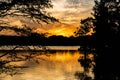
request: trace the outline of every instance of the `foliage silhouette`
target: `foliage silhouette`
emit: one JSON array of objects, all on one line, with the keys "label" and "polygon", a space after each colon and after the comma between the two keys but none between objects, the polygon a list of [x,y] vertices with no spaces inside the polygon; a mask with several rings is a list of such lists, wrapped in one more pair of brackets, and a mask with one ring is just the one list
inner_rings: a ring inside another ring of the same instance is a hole
[{"label": "foliage silhouette", "polygon": [[[93,26],[95,26],[95,29],[93,29],[97,32],[93,35],[92,35],[96,41],[97,42],[93,42],[98,46],[95,46],[97,51],[97,53],[96,51],[97,57],[95,57],[95,60],[96,64],[94,68],[95,78],[95,80],[118,80],[120,79],[120,75],[119,71],[120,69],[119,69],[120,67],[118,62],[119,60],[119,54],[118,54],[120,51],[119,52],[119,47],[118,47],[120,44],[119,45],[120,37],[120,8],[119,4],[120,6],[120,1],[118,0],[94,0],[95,4],[95,6],[93,8],[94,13],[92,14],[94,17]],[[83,59],[83,64],[87,65],[87,64]],[[87,47],[89,47],[88,45]]]},{"label": "foliage silhouette", "polygon": [[12,50],[14,51],[8,51],[0,52],[0,76],[4,75],[8,76],[7,75],[15,76],[14,75],[18,74],[22,74],[25,72],[21,72],[21,69],[28,68],[30,67],[25,65],[26,64],[20,65],[18,63],[27,61],[31,61],[36,63],[39,64],[39,62],[40,58],[38,56],[42,55],[44,52],[38,52],[40,53],[34,52],[27,52],[25,51],[21,52],[23,51],[18,52],[20,51],[16,51]]},{"label": "foliage silhouette", "polygon": [[[92,49],[94,49],[96,47],[96,44],[95,41],[96,41],[96,36],[95,36],[96,30],[95,30],[96,29],[96,26],[94,26],[95,19],[93,17],[89,17],[81,20],[80,24],[81,24],[80,27],[77,28],[77,30],[74,32],[75,36],[79,37],[80,38],[84,39],[84,41],[82,42],[80,41],[81,44],[80,45],[81,47],[85,47],[83,48],[84,50],[87,48],[92,51]],[[83,50],[81,48],[79,50]],[[83,44],[82,44],[83,43]],[[84,49],[85,48],[85,49]]]},{"label": "foliage silhouette", "polygon": [[[93,29],[97,32],[93,35],[92,35],[96,41],[97,42],[93,42],[98,46],[95,46],[97,51],[97,53],[96,51],[97,57],[95,59],[96,65],[94,69],[95,75],[95,80],[116,80],[120,79],[120,75],[119,70],[120,66],[118,65],[119,63],[118,64],[119,59],[119,55],[117,53],[119,52],[119,48],[118,45],[119,47],[120,35],[120,14],[119,10],[120,8],[119,4],[120,6],[120,1],[118,0],[94,0],[95,4],[95,6],[93,8],[94,14],[93,12],[94,19],[93,24],[95,27],[95,29]],[[84,64],[88,64],[87,63],[83,61]],[[82,33],[83,29],[81,32]],[[88,45],[87,47],[89,47]]]},{"label": "foliage silhouette", "polygon": [[52,7],[51,0],[1,0],[0,3],[0,17],[3,18],[7,16],[21,16],[29,18],[34,20],[39,21],[39,20],[47,23],[50,21],[55,21],[58,19],[54,19],[56,18],[50,16],[45,10],[46,8],[50,8]]},{"label": "foliage silhouette", "polygon": [[[87,36],[87,35],[90,35],[96,32],[94,31],[95,26],[93,25],[94,19],[92,17],[88,17],[88,18],[81,20],[80,24],[81,23],[81,26],[79,28],[77,28],[77,30],[74,32],[76,36]],[[92,30],[93,32],[90,31]],[[90,33],[91,32],[91,33]]]},{"label": "foliage silhouette", "polygon": [[95,58],[88,56],[92,54],[88,54],[91,52],[83,51],[81,52],[84,53],[84,56],[80,56],[80,59],[79,57],[78,61],[84,69],[84,72],[76,72],[75,75],[79,80],[94,80],[94,78],[89,75],[89,71],[90,73],[92,69],[92,72],[94,72],[93,69],[95,65],[94,60],[94,59]]},{"label": "foliage silhouette", "polygon": [[22,37],[24,35],[31,35],[28,33],[32,33],[32,31],[33,33],[32,28],[28,27],[25,26],[27,25],[22,25],[25,27],[21,29],[16,27],[17,26],[10,26],[10,21],[8,20],[7,22],[6,19],[13,18],[13,17],[20,18],[20,17],[26,19],[27,21],[27,19],[31,20],[35,22],[37,22],[41,24],[41,22],[49,23],[51,22],[55,22],[59,20],[51,16],[50,15],[45,9],[50,8],[54,7],[53,6],[51,0],[1,0],[0,3],[0,31],[4,30],[4,29],[8,30],[8,29],[12,30],[16,32],[20,35],[21,33]]},{"label": "foliage silhouette", "polygon": [[79,72],[77,72],[76,71],[75,76],[78,80],[94,80],[90,77],[89,77],[83,73]]},{"label": "foliage silhouette", "polygon": [[95,0],[95,6],[93,8],[94,12],[93,15],[95,19],[94,26],[96,26],[96,32],[95,36],[96,34],[96,40],[97,38],[96,42],[97,46],[96,45],[97,51],[97,53],[98,57],[96,57],[95,62],[96,62],[95,73],[95,79],[98,80],[119,80],[120,78],[119,68],[120,68],[118,61],[119,61],[119,57],[118,52],[119,54],[119,49],[118,45],[119,47],[120,33],[120,12],[119,14],[120,5],[119,7],[120,1],[118,0]]}]

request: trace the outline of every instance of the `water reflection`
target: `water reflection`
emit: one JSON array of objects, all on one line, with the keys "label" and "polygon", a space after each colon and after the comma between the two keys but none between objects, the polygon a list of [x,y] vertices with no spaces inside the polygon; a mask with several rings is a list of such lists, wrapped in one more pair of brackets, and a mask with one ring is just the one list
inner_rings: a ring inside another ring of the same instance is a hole
[{"label": "water reflection", "polygon": [[[76,77],[75,75],[78,73],[78,74],[84,72],[84,69],[80,62],[77,60],[79,59],[83,56],[85,56],[78,51],[63,51],[65,50],[60,51],[56,51],[52,50],[54,51],[42,52],[30,52],[26,51],[8,52],[1,52],[0,57],[0,65],[3,65],[0,68],[0,74],[1,72],[0,79],[3,80],[81,80],[77,78]],[[93,76],[93,73],[90,73],[91,76]],[[10,75],[14,75],[15,76],[10,76]],[[7,77],[6,75],[7,73]]]},{"label": "water reflection", "polygon": [[[79,80],[94,80],[94,68],[95,64],[94,59],[94,55],[89,53],[89,52],[84,51],[83,53],[85,54],[79,58],[78,61],[78,63],[79,61],[82,67],[83,65],[84,71],[82,72],[76,72],[75,75]],[[92,76],[91,77],[91,75],[92,75]]]},{"label": "water reflection", "polygon": [[11,75],[12,76],[16,74],[21,74],[19,71],[24,68],[27,68],[29,66],[25,65],[24,66],[24,62],[31,59],[33,57],[31,53],[24,52],[20,52],[19,54],[19,52],[11,51],[3,51],[5,52],[0,52],[0,75],[1,73],[0,77],[1,76]]}]

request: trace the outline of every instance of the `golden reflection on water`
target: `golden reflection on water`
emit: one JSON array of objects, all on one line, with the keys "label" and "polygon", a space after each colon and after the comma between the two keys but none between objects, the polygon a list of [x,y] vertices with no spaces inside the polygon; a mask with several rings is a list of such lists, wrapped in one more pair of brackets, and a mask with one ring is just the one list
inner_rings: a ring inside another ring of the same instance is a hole
[{"label": "golden reflection on water", "polygon": [[[25,69],[20,70],[21,73],[24,73],[22,74],[18,74],[11,77],[12,76],[6,76],[3,78],[0,77],[1,78],[0,80],[77,80],[74,75],[76,71],[82,72],[84,70],[83,67],[81,67],[80,63],[78,61],[79,57],[84,55],[77,51],[50,51],[52,52],[47,52],[43,54],[39,55],[38,55],[34,58],[39,58],[37,62],[39,63],[37,63],[33,62],[36,60],[29,60],[18,63],[20,65],[26,65],[30,67]],[[23,52],[20,54],[28,54],[28,52]],[[34,52],[34,54],[38,54],[42,52]]]}]

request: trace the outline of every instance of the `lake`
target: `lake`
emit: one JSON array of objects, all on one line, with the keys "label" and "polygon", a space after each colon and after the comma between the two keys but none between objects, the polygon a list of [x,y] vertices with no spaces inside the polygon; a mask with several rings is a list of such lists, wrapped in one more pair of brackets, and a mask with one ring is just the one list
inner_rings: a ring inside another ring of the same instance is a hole
[{"label": "lake", "polygon": [[[84,73],[85,69],[81,64],[79,61],[79,59],[83,58],[84,56],[83,52],[81,52],[77,50],[79,46],[50,46],[46,46],[48,47],[53,50],[51,50],[44,52],[38,51],[40,52],[28,51],[20,51],[4,52],[0,52],[0,63],[7,61],[6,62],[4,66],[3,63],[0,71],[1,75],[0,76],[0,80],[80,80],[80,74]],[[87,74],[89,76],[93,78],[94,78],[94,73],[91,72],[93,71],[89,71]],[[89,53],[89,58],[92,59],[93,59],[93,54],[91,53]]]}]

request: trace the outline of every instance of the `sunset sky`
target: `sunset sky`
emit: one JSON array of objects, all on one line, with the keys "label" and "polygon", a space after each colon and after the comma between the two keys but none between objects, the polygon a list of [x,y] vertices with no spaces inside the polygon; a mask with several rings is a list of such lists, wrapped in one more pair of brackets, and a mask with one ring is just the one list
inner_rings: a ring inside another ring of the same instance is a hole
[{"label": "sunset sky", "polygon": [[[11,25],[19,25],[17,26],[22,27],[23,22],[24,23],[33,28],[35,32],[36,30],[39,33],[49,33],[49,35],[59,35],[68,36],[66,37],[73,35],[73,33],[76,29],[76,28],[80,26],[80,20],[85,18],[91,16],[93,5],[94,7],[94,3],[93,0],[52,0],[53,8],[49,9],[47,9],[47,10],[50,14],[58,19],[59,19],[60,22],[53,23],[49,24],[38,24],[34,22],[35,23],[26,20],[26,19],[19,20],[18,18],[13,18],[8,20],[11,21]],[[17,35],[13,32],[15,31],[8,31],[6,34],[7,35],[12,34]],[[0,32],[1,35],[2,33],[2,35],[6,33],[5,32],[4,30]]]},{"label": "sunset sky", "polygon": [[93,0],[52,0],[53,4],[53,9],[50,9],[51,14],[55,17],[59,19],[60,23],[55,23],[46,25],[47,27],[47,31],[46,29],[42,29],[54,35],[60,35],[69,36],[73,35],[73,33],[80,24],[80,20],[85,18],[89,16],[91,16],[93,5],[94,7],[94,3]]}]

